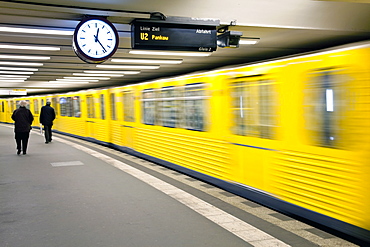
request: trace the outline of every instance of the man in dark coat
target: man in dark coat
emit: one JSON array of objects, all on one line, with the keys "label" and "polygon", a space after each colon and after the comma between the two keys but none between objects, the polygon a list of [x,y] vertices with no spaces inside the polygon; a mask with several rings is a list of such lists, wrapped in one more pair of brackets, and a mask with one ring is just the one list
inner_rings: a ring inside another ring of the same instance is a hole
[{"label": "man in dark coat", "polygon": [[14,128],[16,142],[17,146],[17,154],[19,155],[23,149],[23,154],[26,155],[30,131],[32,129],[31,125],[34,119],[34,118],[30,110],[26,108],[27,103],[26,101],[22,101],[19,103],[20,107],[14,111],[11,117],[15,122],[15,130]]},{"label": "man in dark coat", "polygon": [[40,118],[40,123],[44,126],[45,138],[45,142],[46,144],[52,141],[52,133],[51,129],[55,118],[55,113],[54,109],[50,106],[52,102],[48,101],[47,100],[45,107],[44,105],[41,109]]}]

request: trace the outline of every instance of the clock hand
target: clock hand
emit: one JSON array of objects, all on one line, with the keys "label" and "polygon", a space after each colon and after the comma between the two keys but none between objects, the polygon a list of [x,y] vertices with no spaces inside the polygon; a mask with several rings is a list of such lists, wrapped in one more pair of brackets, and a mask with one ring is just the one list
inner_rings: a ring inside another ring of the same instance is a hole
[{"label": "clock hand", "polygon": [[93,35],[95,39],[95,42],[98,42],[98,39],[99,29],[98,27],[96,35]]},{"label": "clock hand", "polygon": [[105,52],[106,52],[106,49],[105,48],[97,38],[96,40],[102,47]]},{"label": "clock hand", "polygon": [[98,34],[94,35],[95,39],[95,42],[98,42],[106,53],[106,49],[105,48],[101,43],[98,38],[99,30],[100,30],[98,27],[97,32],[97,33]]}]

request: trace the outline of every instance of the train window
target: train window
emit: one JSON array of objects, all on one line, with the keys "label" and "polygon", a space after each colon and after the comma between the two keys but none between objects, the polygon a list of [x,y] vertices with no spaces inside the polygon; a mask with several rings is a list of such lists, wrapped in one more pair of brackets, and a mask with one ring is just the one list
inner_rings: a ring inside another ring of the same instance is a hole
[{"label": "train window", "polygon": [[345,116],[344,111],[346,107],[349,103],[346,101],[349,97],[345,97],[345,87],[346,85],[344,75],[336,74],[333,72],[325,71],[327,72],[319,72],[313,75],[305,92],[305,125],[309,132],[309,136],[311,144],[324,147],[333,148],[338,148],[343,145],[340,134],[341,125]]},{"label": "train window", "polygon": [[185,85],[184,96],[183,98],[184,102],[184,107],[183,112],[185,115],[185,128],[192,130],[205,131],[205,122],[206,106],[205,101],[206,97],[203,83],[196,83],[194,84],[189,84]]},{"label": "train window", "polygon": [[175,87],[171,86],[173,87],[166,87],[162,88],[161,93],[161,102],[159,111],[161,111],[161,118],[162,116],[161,122],[163,126],[168,127],[176,127],[177,123],[178,99],[176,95]]},{"label": "train window", "polygon": [[232,108],[232,113],[233,123],[232,132],[237,135],[245,135],[246,133],[246,123],[245,119],[246,115],[245,92],[245,87],[246,83],[240,82],[232,84],[231,86]]},{"label": "train window", "polygon": [[124,113],[124,121],[130,122],[134,122],[135,120],[134,111],[134,94],[130,91],[124,91],[123,94]]},{"label": "train window", "polygon": [[73,116],[76,117],[81,117],[81,112],[80,101],[80,97],[78,96],[74,96],[73,99]]},{"label": "train window", "polygon": [[67,112],[67,116],[70,117],[72,116],[73,109],[73,105],[72,101],[73,103],[72,97],[67,97],[67,103],[66,108]]},{"label": "train window", "polygon": [[[26,103],[26,108],[30,110],[30,101],[29,100],[25,100],[27,104]],[[17,107],[18,109],[19,107],[19,102],[21,101],[16,101]]]},{"label": "train window", "polygon": [[101,94],[100,97],[100,108],[101,116],[100,114],[101,119],[105,119],[105,99],[104,94]]},{"label": "train window", "polygon": [[55,111],[55,114],[58,115],[57,99],[58,98],[52,98],[51,101],[53,103],[51,103]]},{"label": "train window", "polygon": [[41,99],[41,106],[44,106],[44,99]]},{"label": "train window", "polygon": [[112,93],[110,95],[110,103],[111,115],[111,119],[113,120],[117,120],[116,117],[116,108],[115,99],[115,95],[116,94]]},{"label": "train window", "polygon": [[154,120],[156,125],[158,125],[162,126],[163,124],[163,102],[161,98],[162,98],[162,93],[161,89],[156,89],[154,92],[154,112],[155,113]]},{"label": "train window", "polygon": [[86,96],[87,108],[88,118],[95,118],[95,113],[94,100],[93,95],[88,95]]},{"label": "train window", "polygon": [[155,121],[155,103],[156,99],[155,97],[155,93],[153,89],[147,89],[143,91],[142,103],[143,115],[143,123],[146,124],[154,125]]},{"label": "train window", "polygon": [[232,132],[237,135],[249,136],[269,139],[273,139],[275,135],[276,123],[276,112],[277,98],[275,95],[275,84],[269,80],[252,80],[254,79],[245,81],[233,83],[231,86],[232,108],[232,115],[233,119],[232,124]]},{"label": "train window", "polygon": [[6,112],[5,111],[4,101],[2,101],[2,109],[1,107],[2,111],[2,112]]},{"label": "train window", "polygon": [[39,103],[38,99],[34,99],[33,101],[34,107],[34,114],[39,114]]},{"label": "train window", "polygon": [[70,97],[64,98],[66,97],[61,97],[59,100],[61,115],[61,116],[65,116],[70,117],[72,116],[72,98]]},{"label": "train window", "polygon": [[[27,104],[26,103],[26,108],[30,110],[30,101],[29,100],[25,100]],[[18,99],[15,103],[16,105],[14,110],[19,108],[19,104],[20,102]],[[14,102],[13,103],[14,105]]]},{"label": "train window", "polygon": [[14,112],[15,108],[15,106],[14,101],[10,101],[9,104],[10,104],[11,112]]},{"label": "train window", "polygon": [[66,98],[62,97],[59,99],[59,100],[61,115],[62,116],[66,116]]}]

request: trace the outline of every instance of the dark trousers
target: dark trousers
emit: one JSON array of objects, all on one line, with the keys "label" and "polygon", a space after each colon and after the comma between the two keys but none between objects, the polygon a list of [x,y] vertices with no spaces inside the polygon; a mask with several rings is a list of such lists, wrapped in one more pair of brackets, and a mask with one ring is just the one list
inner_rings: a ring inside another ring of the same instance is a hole
[{"label": "dark trousers", "polygon": [[28,144],[29,136],[30,133],[28,132],[16,132],[15,135],[16,142],[17,146],[17,148],[19,151],[22,150],[24,154],[25,152],[26,154]]},{"label": "dark trousers", "polygon": [[48,125],[44,125],[44,131],[45,141],[47,142],[51,142],[52,138],[52,132],[51,130],[52,126]]}]

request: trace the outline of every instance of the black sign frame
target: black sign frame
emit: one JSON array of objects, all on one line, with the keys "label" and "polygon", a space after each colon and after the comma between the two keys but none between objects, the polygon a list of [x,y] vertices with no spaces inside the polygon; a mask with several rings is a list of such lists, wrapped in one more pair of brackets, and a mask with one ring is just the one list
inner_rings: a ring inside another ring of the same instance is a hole
[{"label": "black sign frame", "polygon": [[134,20],[131,24],[131,41],[132,49],[153,50],[162,50],[185,51],[210,52],[216,51],[217,47],[217,31],[216,26],[187,24],[167,23],[162,21]]}]

